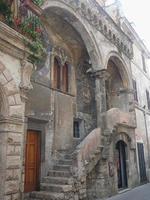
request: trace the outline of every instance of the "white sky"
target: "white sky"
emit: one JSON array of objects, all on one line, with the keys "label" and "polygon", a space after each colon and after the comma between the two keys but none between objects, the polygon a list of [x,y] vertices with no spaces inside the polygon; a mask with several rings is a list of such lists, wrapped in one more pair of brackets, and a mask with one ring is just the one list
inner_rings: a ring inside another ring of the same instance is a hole
[{"label": "white sky", "polygon": [[[123,12],[124,10],[125,15],[131,23],[132,21],[133,23],[132,25],[139,35],[140,37],[144,42],[149,50],[150,52],[150,1],[148,0],[120,0],[121,3],[123,7]],[[111,2],[114,0],[107,0]]]}]

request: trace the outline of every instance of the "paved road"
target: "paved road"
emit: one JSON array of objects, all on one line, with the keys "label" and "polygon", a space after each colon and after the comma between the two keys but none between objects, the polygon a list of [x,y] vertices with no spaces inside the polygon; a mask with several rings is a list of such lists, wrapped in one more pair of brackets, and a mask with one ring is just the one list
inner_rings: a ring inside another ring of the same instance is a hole
[{"label": "paved road", "polygon": [[109,200],[150,200],[150,183],[142,186],[140,186],[134,189],[124,193],[120,194],[117,195],[111,198],[106,199]]}]

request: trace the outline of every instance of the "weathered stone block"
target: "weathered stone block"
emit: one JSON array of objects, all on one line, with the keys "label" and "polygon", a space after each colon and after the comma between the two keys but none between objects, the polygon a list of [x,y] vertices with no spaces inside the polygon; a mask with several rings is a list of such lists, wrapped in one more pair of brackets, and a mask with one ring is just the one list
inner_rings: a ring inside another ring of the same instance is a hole
[{"label": "weathered stone block", "polygon": [[21,143],[22,139],[22,135],[21,135],[17,133],[8,133],[8,139],[7,140],[9,144],[17,144]]},{"label": "weathered stone block", "polygon": [[7,145],[7,155],[10,154],[14,153],[15,152],[15,148],[14,145]]},{"label": "weathered stone block", "polygon": [[4,85],[7,83],[7,80],[3,74],[0,74],[0,82],[3,86]]},{"label": "weathered stone block", "polygon": [[7,80],[7,81],[11,81],[12,79],[12,77],[10,73],[6,68],[3,72],[4,75]]},{"label": "weathered stone block", "polygon": [[20,200],[20,197],[18,193],[17,194],[13,194],[12,196],[12,200]]},{"label": "weathered stone block", "polygon": [[7,168],[19,168],[21,160],[20,161],[20,156],[7,156]]},{"label": "weathered stone block", "polygon": [[20,154],[21,152],[21,146],[16,146],[15,148],[15,152],[16,154]]},{"label": "weathered stone block", "polygon": [[2,73],[4,71],[5,67],[0,61],[0,73]]},{"label": "weathered stone block", "polygon": [[13,172],[13,177],[14,179],[19,180],[21,175],[21,170],[19,169],[14,169]]},{"label": "weathered stone block", "polygon": [[8,194],[14,194],[18,192],[19,190],[19,186],[18,182],[13,180],[14,181],[6,181],[5,188],[5,193]]},{"label": "weathered stone block", "polygon": [[11,195],[6,195],[4,198],[4,200],[11,200]]},{"label": "weathered stone block", "polygon": [[15,94],[14,96],[16,104],[21,104],[21,102],[22,104],[21,99],[19,94]]},{"label": "weathered stone block", "polygon": [[9,106],[10,105],[15,105],[16,104],[14,96],[13,97],[12,95],[8,97]]},{"label": "weathered stone block", "polygon": [[13,179],[13,171],[14,170],[11,169],[7,170],[6,177],[7,182],[8,181]]},{"label": "weathered stone block", "polygon": [[15,106],[10,106],[10,111],[9,109],[10,113],[10,116],[14,115],[17,116],[21,116],[19,117],[23,116],[24,112],[24,107],[21,105],[13,105]]},{"label": "weathered stone block", "polygon": [[[4,86],[7,94],[8,96],[18,93],[18,90],[15,84],[14,80],[13,80],[9,82],[6,82],[8,83],[4,85],[6,86]],[[5,77],[5,79],[6,79],[6,78]]]}]

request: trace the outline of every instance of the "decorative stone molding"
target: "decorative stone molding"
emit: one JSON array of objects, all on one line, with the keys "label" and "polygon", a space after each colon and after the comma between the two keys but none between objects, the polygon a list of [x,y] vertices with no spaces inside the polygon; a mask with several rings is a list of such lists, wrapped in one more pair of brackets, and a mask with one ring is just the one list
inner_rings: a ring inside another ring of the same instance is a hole
[{"label": "decorative stone molding", "polygon": [[[112,43],[118,48],[118,51],[123,53],[128,57],[131,59],[133,58],[133,50],[132,46],[133,42],[131,40],[121,29],[112,19],[104,9],[94,0],[88,1],[85,5],[85,0],[71,1],[73,0],[63,0],[61,1],[65,3],[63,4],[68,4],[74,11],[75,12],[83,18],[85,18],[91,26],[93,26],[96,30],[100,32]],[[47,1],[45,4],[45,5],[44,9],[50,5]]]},{"label": "decorative stone molding", "polygon": [[60,62],[62,66],[67,62],[72,63],[72,60],[70,55],[68,55],[68,54],[63,48],[58,46],[54,46],[52,50],[52,53],[55,58],[55,56],[58,57]]},{"label": "decorative stone molding", "polygon": [[6,53],[7,53],[12,56],[19,59],[23,59],[25,55],[25,54],[29,54],[29,52],[27,48],[26,49],[23,40],[23,35],[22,35],[7,25],[0,21],[0,50]]},{"label": "decorative stone molding", "polygon": [[33,64],[28,62],[29,61],[23,60],[21,62],[21,82],[20,84],[21,94],[22,92],[21,96],[25,98],[26,98],[26,94],[29,90],[33,89],[33,87],[30,80],[31,78],[32,73],[34,68],[34,65]]},{"label": "decorative stone molding", "polygon": [[105,69],[101,69],[103,70],[98,70],[93,72],[92,75],[95,77],[99,79],[107,80],[110,76],[109,72]]}]

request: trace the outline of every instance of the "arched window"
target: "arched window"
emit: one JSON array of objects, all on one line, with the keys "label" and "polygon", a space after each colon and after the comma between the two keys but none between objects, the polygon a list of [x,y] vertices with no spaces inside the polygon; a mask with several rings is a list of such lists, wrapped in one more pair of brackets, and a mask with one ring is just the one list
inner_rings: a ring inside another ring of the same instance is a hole
[{"label": "arched window", "polygon": [[54,58],[54,88],[57,89],[61,89],[61,66],[57,58]]},{"label": "arched window", "polygon": [[64,92],[68,92],[69,87],[68,86],[69,83],[68,78],[68,65],[69,64],[65,63],[62,70],[62,76],[63,90]]}]

